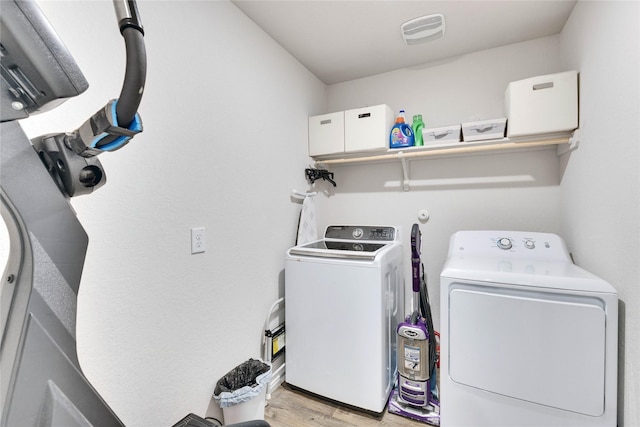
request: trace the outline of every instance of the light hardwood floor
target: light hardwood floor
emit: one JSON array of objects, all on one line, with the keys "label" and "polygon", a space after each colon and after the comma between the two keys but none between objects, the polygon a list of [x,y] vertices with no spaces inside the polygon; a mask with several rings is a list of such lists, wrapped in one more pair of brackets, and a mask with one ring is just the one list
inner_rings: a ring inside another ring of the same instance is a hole
[{"label": "light hardwood floor", "polygon": [[304,392],[291,387],[285,383],[279,386],[272,394],[265,409],[265,420],[273,427],[361,427],[374,426],[397,427],[427,427],[427,424],[389,413],[385,410],[381,418],[339,404]]}]

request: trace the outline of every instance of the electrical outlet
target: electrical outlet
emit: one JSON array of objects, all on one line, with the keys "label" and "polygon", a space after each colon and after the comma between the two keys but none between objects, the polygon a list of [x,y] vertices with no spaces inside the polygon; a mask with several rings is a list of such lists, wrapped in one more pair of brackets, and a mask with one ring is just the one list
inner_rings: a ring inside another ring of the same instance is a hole
[{"label": "electrical outlet", "polygon": [[196,228],[191,228],[191,254],[201,253],[205,252],[206,248],[205,229],[204,227],[200,227]]}]

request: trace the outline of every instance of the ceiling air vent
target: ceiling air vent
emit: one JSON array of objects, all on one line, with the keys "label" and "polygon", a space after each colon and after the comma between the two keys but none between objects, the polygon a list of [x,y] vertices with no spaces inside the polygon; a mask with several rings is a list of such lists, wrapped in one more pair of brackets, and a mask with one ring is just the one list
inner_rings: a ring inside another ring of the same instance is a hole
[{"label": "ceiling air vent", "polygon": [[443,36],[445,31],[444,14],[433,14],[413,19],[401,25],[401,31],[404,42],[408,45],[413,45],[437,39]]}]

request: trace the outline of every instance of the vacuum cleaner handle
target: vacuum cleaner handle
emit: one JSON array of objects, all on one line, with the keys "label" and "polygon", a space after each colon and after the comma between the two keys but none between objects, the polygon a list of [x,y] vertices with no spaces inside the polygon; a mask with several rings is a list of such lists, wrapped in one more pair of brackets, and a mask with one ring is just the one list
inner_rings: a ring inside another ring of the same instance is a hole
[{"label": "vacuum cleaner handle", "polygon": [[413,224],[411,233],[412,267],[412,287],[414,293],[420,293],[420,283],[421,277],[420,272],[421,262],[420,255],[421,237],[421,233],[418,224]]}]

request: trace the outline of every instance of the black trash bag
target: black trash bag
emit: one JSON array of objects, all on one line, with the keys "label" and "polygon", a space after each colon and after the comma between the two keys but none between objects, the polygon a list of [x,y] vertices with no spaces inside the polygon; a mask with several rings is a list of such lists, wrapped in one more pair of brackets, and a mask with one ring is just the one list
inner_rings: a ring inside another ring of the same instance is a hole
[{"label": "black trash bag", "polygon": [[218,380],[214,392],[214,398],[219,401],[222,408],[234,405],[249,400],[258,395],[267,384],[271,377],[271,366],[259,360],[250,359],[230,371]]}]

